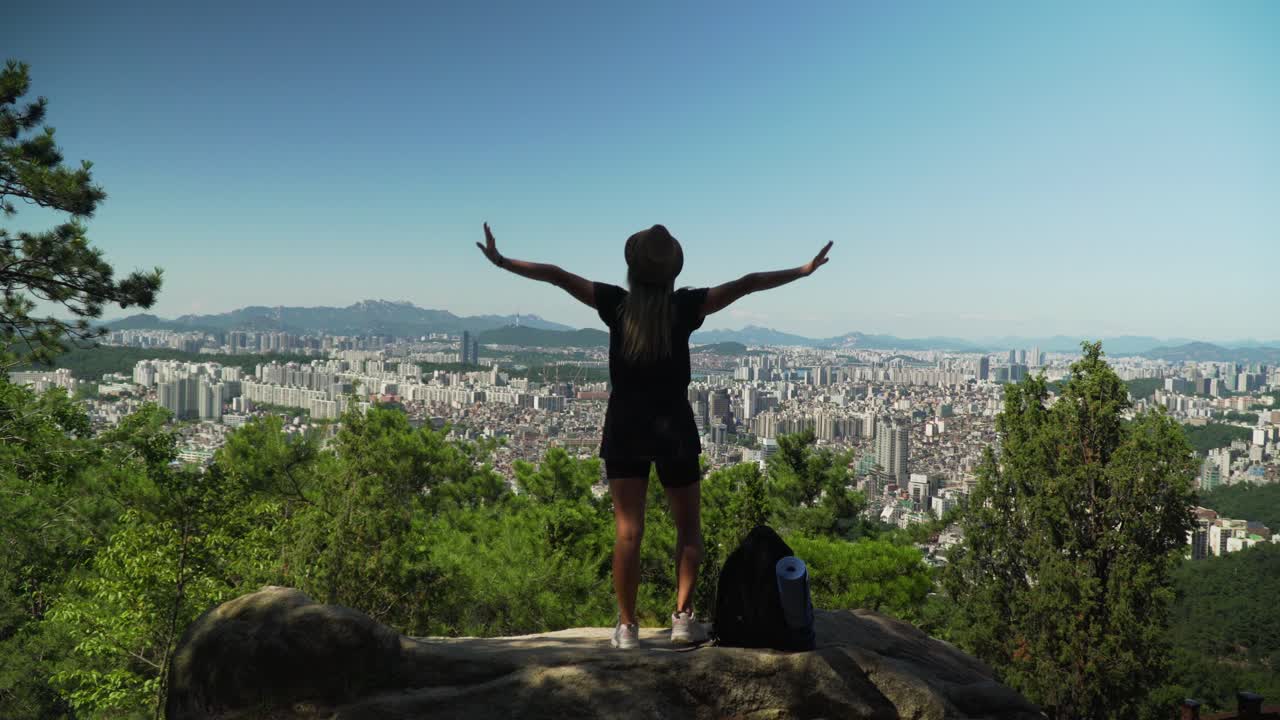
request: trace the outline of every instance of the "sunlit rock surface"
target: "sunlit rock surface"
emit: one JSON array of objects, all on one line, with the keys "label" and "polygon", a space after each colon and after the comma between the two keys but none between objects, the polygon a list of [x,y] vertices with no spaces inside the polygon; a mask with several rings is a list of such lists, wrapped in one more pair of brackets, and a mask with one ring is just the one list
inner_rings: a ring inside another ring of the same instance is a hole
[{"label": "sunlit rock surface", "polygon": [[904,623],[867,611],[817,612],[818,649],[795,654],[710,646],[680,651],[668,648],[664,629],[641,630],[642,649],[624,652],[608,647],[610,628],[581,628],[529,636],[500,638],[408,638],[347,607],[316,604],[296,589],[270,587],[211,609],[187,630],[171,663],[167,715],[172,720],[203,718],[487,718],[753,718],[1040,718],[1036,708],[1015,692],[993,681],[991,671],[978,661]]}]

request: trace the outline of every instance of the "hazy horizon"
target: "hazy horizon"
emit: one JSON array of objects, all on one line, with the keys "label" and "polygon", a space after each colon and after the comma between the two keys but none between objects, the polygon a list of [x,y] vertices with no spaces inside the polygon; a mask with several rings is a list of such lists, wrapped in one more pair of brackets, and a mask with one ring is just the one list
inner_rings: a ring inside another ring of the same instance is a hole
[{"label": "hazy horizon", "polygon": [[[949,338],[979,343],[1021,338],[1029,340],[1047,340],[1057,338],[1076,338],[1080,340],[1101,340],[1137,337],[1176,342],[1198,341],[1222,345],[1231,345],[1237,343],[1257,343],[1280,348],[1280,338],[1263,337],[1236,337],[1220,339],[1212,339],[1144,333],[1110,335],[1058,333],[1041,333],[1030,335],[995,334],[987,335],[949,335],[945,333],[935,333],[914,336],[891,332],[868,332],[855,327],[832,335],[814,336],[796,332],[783,327],[760,326],[749,323],[731,327],[711,327],[712,316],[696,334],[708,332],[732,332],[757,328],[806,337],[817,340],[858,332],[870,335],[896,336],[905,339]],[[235,308],[231,312],[249,307],[287,307],[330,308],[343,309],[362,302],[383,302],[397,304],[410,303],[421,309],[454,312],[445,307],[425,307],[406,300],[395,300],[388,298],[366,298],[346,305],[289,306],[285,305],[258,305]],[[513,315],[535,317],[545,321],[567,325],[575,329],[591,329],[608,330],[599,322],[582,326],[562,322],[554,317],[547,317],[537,313],[513,312],[504,313],[452,314],[464,317],[488,315],[505,316]],[[162,320],[171,321],[187,315],[164,316],[152,311],[124,312],[109,313],[101,322],[109,327],[112,322],[143,314],[157,316]],[[225,313],[202,313],[196,315],[219,315]]]},{"label": "hazy horizon", "polygon": [[[159,3],[121,8],[79,3],[14,8],[1,35],[7,56],[31,63],[34,95],[49,97],[48,119],[70,163],[89,158],[109,197],[89,226],[89,238],[120,271],[161,265],[166,279],[153,315],[227,312],[245,306],[345,306],[366,298],[402,299],[462,315],[528,313],[577,327],[599,327],[595,312],[556,290],[490,268],[474,246],[487,219],[506,256],[557,264],[594,280],[623,283],[622,244],[628,233],[664,222],[684,244],[686,265],[677,285],[711,285],[748,272],[798,265],[832,239],[831,263],[810,279],[747,299],[707,321],[704,330],[758,325],[815,338],[857,331],[905,337],[1118,336],[1268,341],[1280,250],[1280,4],[1171,2],[1145,8],[1086,2],[1062,7],[826,4],[801,9],[763,5],[366,7],[312,4],[304,11],[236,3],[190,9]],[[7,228],[46,228],[50,216],[22,206]]]}]

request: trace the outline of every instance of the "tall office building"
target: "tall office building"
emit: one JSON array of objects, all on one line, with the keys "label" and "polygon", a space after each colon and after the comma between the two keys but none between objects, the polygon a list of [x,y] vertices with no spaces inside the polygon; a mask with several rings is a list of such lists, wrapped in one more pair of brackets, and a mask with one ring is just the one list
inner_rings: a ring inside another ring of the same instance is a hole
[{"label": "tall office building", "polygon": [[1009,350],[1007,360],[1008,364],[1013,364],[1017,362],[1017,350]]},{"label": "tall office building", "polygon": [[988,380],[990,372],[990,361],[989,357],[984,355],[979,360],[976,365],[975,374],[979,381],[984,381]]},{"label": "tall office building", "polygon": [[479,365],[479,344],[477,338],[472,338],[470,349],[470,364],[475,365]]},{"label": "tall office building", "polygon": [[696,424],[700,432],[704,430],[708,423],[708,410],[706,401],[701,400],[695,400],[691,405]]},{"label": "tall office building", "polygon": [[909,475],[909,429],[901,423],[886,420],[880,422],[876,430],[875,444],[876,452],[876,461],[890,480],[901,485],[906,483]]},{"label": "tall office building", "polygon": [[470,332],[464,330],[462,333],[460,343],[459,362],[463,364],[472,365],[478,362],[477,344],[474,340]]},{"label": "tall office building", "polygon": [[1020,382],[1027,377],[1029,370],[1026,364],[1013,364],[1008,369],[1008,381],[1015,383]]},{"label": "tall office building", "polygon": [[711,393],[709,405],[710,419],[713,421],[722,421],[729,413],[729,399],[727,391],[722,389],[718,389]]},{"label": "tall office building", "polygon": [[1033,346],[1030,351],[1028,357],[1028,365],[1032,367],[1037,367],[1041,366],[1039,346]]}]

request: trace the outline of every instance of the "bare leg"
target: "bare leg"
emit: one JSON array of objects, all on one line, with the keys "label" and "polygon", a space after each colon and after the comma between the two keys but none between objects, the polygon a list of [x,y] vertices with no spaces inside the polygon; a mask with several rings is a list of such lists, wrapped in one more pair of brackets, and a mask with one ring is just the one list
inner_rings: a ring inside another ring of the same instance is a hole
[{"label": "bare leg", "polygon": [[678,488],[664,488],[671,508],[676,532],[677,612],[690,611],[694,589],[703,552],[703,544],[700,526],[700,481],[687,486]]},{"label": "bare leg", "polygon": [[636,623],[636,602],[639,580],[640,551],[643,532],[648,476],[634,478],[612,479],[608,481],[613,502],[615,521],[615,543],[613,555],[613,580],[620,616],[620,622],[624,624]]}]

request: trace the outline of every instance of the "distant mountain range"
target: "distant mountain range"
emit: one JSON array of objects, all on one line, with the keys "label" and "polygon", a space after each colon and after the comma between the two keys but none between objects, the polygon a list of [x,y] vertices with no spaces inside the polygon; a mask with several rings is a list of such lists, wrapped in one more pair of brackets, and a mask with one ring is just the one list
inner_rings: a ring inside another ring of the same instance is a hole
[{"label": "distant mountain range", "polygon": [[734,342],[750,345],[767,345],[784,346],[791,345],[808,346],[814,344],[812,339],[767,328],[760,327],[753,325],[749,325],[739,330],[709,330],[695,332],[691,338],[692,343],[707,344],[726,342]]},{"label": "distant mountain range", "polygon": [[[691,341],[699,343],[738,342],[750,345],[789,345],[824,349],[941,350],[1000,354],[1012,349],[1023,350],[1038,348],[1044,352],[1079,353],[1081,338],[1060,335],[1040,338],[1010,337],[976,340],[966,340],[952,337],[902,338],[894,336],[853,332],[830,338],[812,338],[784,333],[767,328],[748,326],[740,330],[714,330],[694,333]],[[1238,361],[1242,362],[1280,364],[1280,340],[1269,342],[1247,340],[1220,345],[1179,338],[1168,339],[1140,336],[1119,336],[1101,339],[1104,351],[1110,356],[1140,356],[1174,362],[1189,361]]]},{"label": "distant mountain range", "polygon": [[1172,362],[1233,361],[1248,363],[1280,364],[1280,347],[1242,346],[1231,348],[1226,348],[1213,344],[1201,342],[1192,342],[1173,347],[1159,347],[1143,353],[1144,357]]},{"label": "distant mountain range", "polygon": [[431,333],[459,333],[465,330],[476,332],[516,325],[547,330],[574,330],[571,326],[551,322],[534,315],[498,315],[458,316],[448,311],[422,308],[407,302],[365,300],[346,307],[275,307],[253,306],[221,314],[199,315],[184,315],[170,321],[146,313],[103,323],[112,330],[137,329],[166,329],[178,331],[224,332],[230,330],[275,331],[298,333],[325,333],[335,335],[374,335],[419,336]]},{"label": "distant mountain range", "polygon": [[[248,307],[222,314],[186,315],[170,320],[143,313],[104,323],[111,329],[160,329],[215,332],[234,330],[280,331],[306,334],[419,336],[434,333],[475,332],[482,343],[550,347],[608,347],[608,333],[596,328],[577,329],[533,315],[498,315],[458,316],[448,311],[422,308],[408,302],[365,300],[346,307]],[[698,345],[729,343],[744,345],[800,346],[826,349],[931,350],[1002,353],[1010,349],[1038,348],[1045,352],[1078,352],[1082,338],[1060,335],[1045,337],[1001,337],[972,340],[950,337],[900,338],[896,336],[855,332],[829,338],[812,338],[750,324],[738,330],[717,329],[694,332],[691,341]],[[1144,336],[1119,336],[1102,339],[1104,351],[1111,356],[1140,356],[1171,361],[1228,361],[1280,363],[1280,340],[1266,342],[1253,339],[1219,345],[1182,338],[1159,338]]]}]

